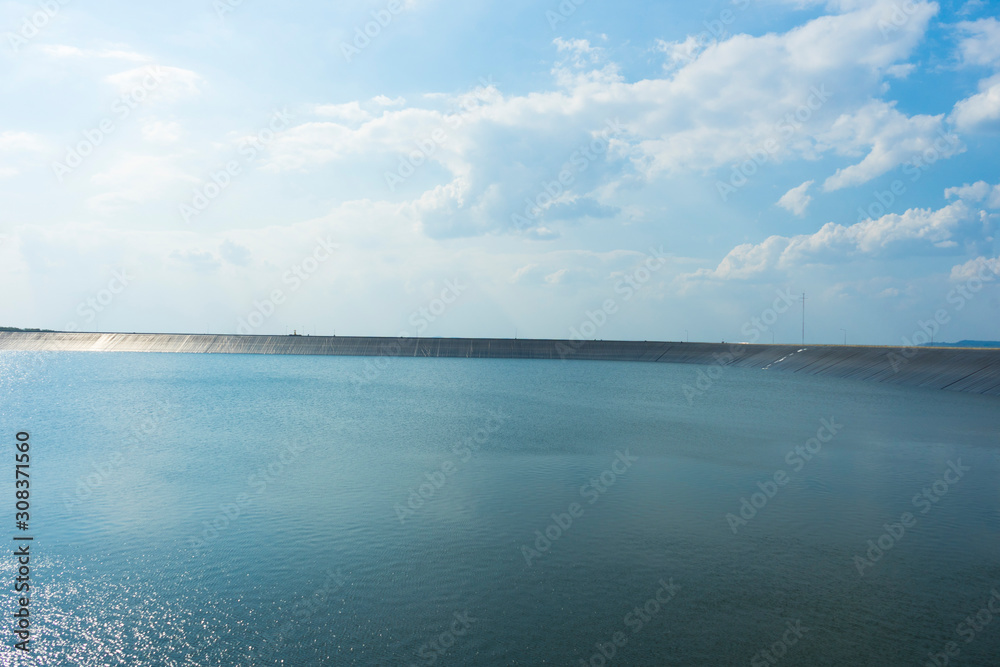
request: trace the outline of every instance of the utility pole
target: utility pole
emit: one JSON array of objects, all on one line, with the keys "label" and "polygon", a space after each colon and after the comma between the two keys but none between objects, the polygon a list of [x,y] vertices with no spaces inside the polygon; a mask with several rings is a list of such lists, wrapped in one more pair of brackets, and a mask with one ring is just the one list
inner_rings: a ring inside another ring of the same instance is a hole
[{"label": "utility pole", "polygon": [[846,347],[847,341],[847,330],[842,328],[841,330],[844,334],[844,344]]},{"label": "utility pole", "polygon": [[802,345],[804,345],[805,321],[805,310],[806,294],[802,292]]}]

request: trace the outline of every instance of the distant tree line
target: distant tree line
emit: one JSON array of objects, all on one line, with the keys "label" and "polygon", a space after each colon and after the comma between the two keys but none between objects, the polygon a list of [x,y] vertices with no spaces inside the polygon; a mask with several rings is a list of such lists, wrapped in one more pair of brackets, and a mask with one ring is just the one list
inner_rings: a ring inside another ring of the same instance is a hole
[{"label": "distant tree line", "polygon": [[954,343],[926,343],[920,346],[937,347],[952,347],[975,348],[989,348],[1000,347],[1000,341],[987,341],[964,340]]},{"label": "distant tree line", "polygon": [[54,332],[54,330],[41,329],[35,328],[27,328],[5,327],[0,327],[0,332]]}]

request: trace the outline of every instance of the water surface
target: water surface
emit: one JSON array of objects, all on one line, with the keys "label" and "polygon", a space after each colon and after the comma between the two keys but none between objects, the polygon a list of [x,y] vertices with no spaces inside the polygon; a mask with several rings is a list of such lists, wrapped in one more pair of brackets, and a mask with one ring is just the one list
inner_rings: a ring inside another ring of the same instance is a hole
[{"label": "water surface", "polygon": [[[704,394],[688,400],[683,388],[696,382],[697,366],[604,362],[104,353],[7,353],[0,354],[0,422],[8,442],[18,430],[31,432],[36,652],[29,664],[288,665],[654,665],[921,665],[954,640],[961,652],[952,664],[993,665],[1000,652],[1000,618],[970,635],[959,624],[982,608],[1000,582],[1000,404],[995,398],[728,367]],[[914,517],[901,536],[893,525],[906,511]],[[2,560],[0,578],[13,580],[12,559]],[[865,554],[881,538],[886,549]],[[795,454],[809,443],[816,454]]]}]

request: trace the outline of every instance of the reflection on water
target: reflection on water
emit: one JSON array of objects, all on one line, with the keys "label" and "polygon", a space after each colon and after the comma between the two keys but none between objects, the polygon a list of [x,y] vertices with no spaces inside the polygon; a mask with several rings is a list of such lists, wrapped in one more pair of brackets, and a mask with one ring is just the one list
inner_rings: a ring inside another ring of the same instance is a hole
[{"label": "reflection on water", "polygon": [[[985,606],[1000,583],[1000,411],[997,399],[730,368],[695,402],[686,401],[683,386],[695,382],[696,367],[663,364],[395,358],[359,384],[367,360],[361,358],[59,353],[44,356],[4,353],[0,358],[3,432],[31,431],[37,645],[32,664],[538,665],[923,664],[954,640],[960,664],[986,665],[1000,655],[1000,622],[973,631],[959,624]],[[1,560],[0,578],[13,581],[12,559]]]}]

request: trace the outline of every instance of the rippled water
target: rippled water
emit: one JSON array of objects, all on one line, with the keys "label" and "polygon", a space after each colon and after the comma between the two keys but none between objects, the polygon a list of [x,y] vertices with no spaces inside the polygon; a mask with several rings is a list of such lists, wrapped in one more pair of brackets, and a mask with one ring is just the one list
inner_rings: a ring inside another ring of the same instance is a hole
[{"label": "rippled water", "polygon": [[[1000,654],[1000,618],[960,626],[983,608],[1000,582],[1000,405],[995,398],[889,387],[755,370],[727,369],[699,396],[683,389],[697,382],[696,366],[629,363],[163,354],[3,353],[0,357],[0,423],[8,442],[18,430],[31,432],[35,656],[18,664],[8,626],[2,664],[305,665],[923,665],[954,640],[952,665],[995,665]],[[15,564],[0,560],[0,578],[12,583]],[[10,593],[3,597],[5,619],[14,608]]]}]

